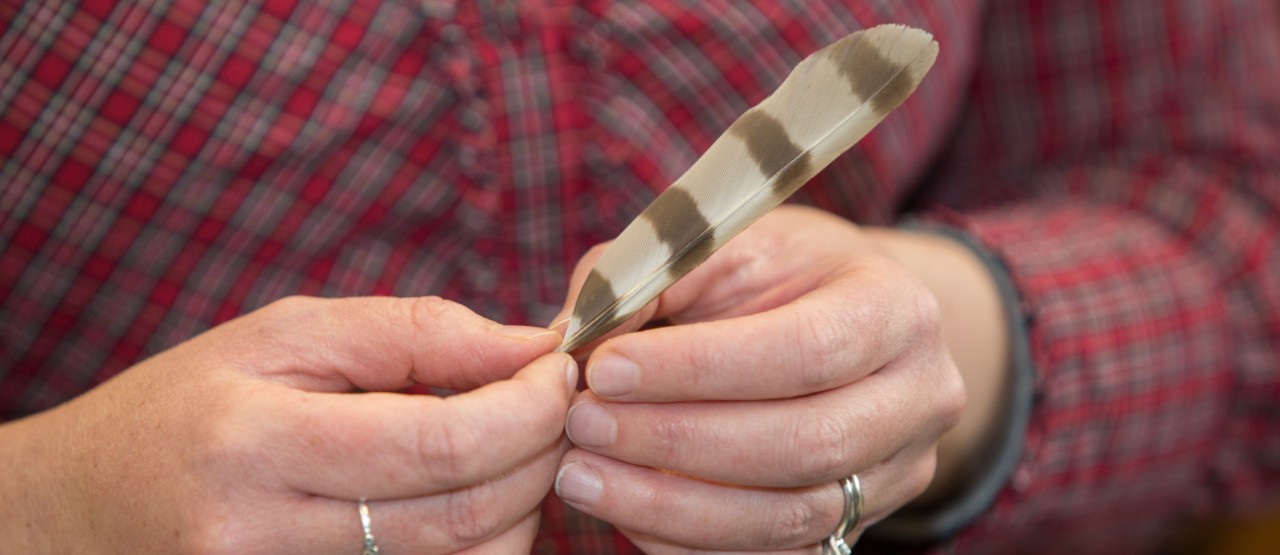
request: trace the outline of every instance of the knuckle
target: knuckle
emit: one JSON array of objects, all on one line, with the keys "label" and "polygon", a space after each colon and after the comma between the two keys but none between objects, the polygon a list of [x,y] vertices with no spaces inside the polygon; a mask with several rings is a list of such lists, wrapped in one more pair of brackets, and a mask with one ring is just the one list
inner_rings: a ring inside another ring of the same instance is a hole
[{"label": "knuckle", "polygon": [[809,543],[817,536],[822,525],[823,515],[806,496],[788,496],[775,506],[772,517],[764,528],[766,537],[761,538],[762,547],[773,549],[785,549]]},{"label": "knuckle", "polygon": [[675,417],[662,417],[655,421],[652,428],[653,440],[653,452],[656,460],[678,460],[679,455],[685,450],[686,446],[693,444],[698,438],[696,426],[690,419]]},{"label": "knuckle", "polygon": [[291,295],[274,301],[246,316],[241,324],[233,319],[232,324],[237,326],[246,325],[253,329],[249,341],[271,344],[289,343],[286,338],[296,326],[299,321],[310,320],[323,304],[323,299],[297,295]]},{"label": "knuckle", "polygon": [[274,318],[288,318],[315,310],[318,305],[322,304],[322,300],[317,298],[300,295],[291,295],[275,300],[264,307],[259,311]]},{"label": "knuckle", "polygon": [[848,436],[846,428],[839,415],[821,414],[801,421],[796,436],[794,450],[789,457],[792,461],[791,466],[796,469],[796,477],[803,484],[819,483],[852,473],[852,464],[847,453]]},{"label": "knuckle", "polygon": [[478,432],[464,422],[431,419],[424,423],[424,428],[417,443],[416,451],[413,455],[416,460],[411,462],[410,467],[422,469],[432,476],[448,480],[463,480],[473,472],[474,463],[480,454],[482,447]]},{"label": "knuckle", "polygon": [[913,293],[907,296],[908,302],[905,304],[910,325],[910,333],[913,338],[940,338],[942,330],[942,320],[940,304],[935,295],[922,285],[912,288]]},{"label": "knuckle", "polygon": [[298,317],[310,310],[315,299],[298,295],[290,295],[269,303],[244,317],[241,324],[236,320],[228,322],[229,325],[246,325],[252,327],[253,337],[261,340],[272,341],[290,327],[289,322],[297,321]]},{"label": "knuckle", "polygon": [[190,526],[181,535],[179,539],[182,553],[187,553],[193,555],[218,555],[235,553],[235,546],[230,544],[234,542],[231,538],[232,534],[227,534],[222,526],[200,523]]},{"label": "knuckle", "polygon": [[238,416],[236,409],[215,409],[209,418],[199,427],[196,452],[202,466],[213,468],[231,468],[253,464],[261,450],[260,442],[256,434],[250,432],[251,428],[243,423],[244,418]]},{"label": "knuckle", "polygon": [[444,349],[431,347],[441,345],[443,335],[453,332],[472,338],[463,341],[478,341],[480,336],[498,325],[460,304],[437,296],[425,296],[405,299],[400,305],[406,313],[402,317],[407,329],[404,334],[409,336],[409,355],[413,368],[430,368],[449,367],[454,370],[451,379],[458,388],[469,389],[481,386],[496,380],[509,377],[514,368],[510,359],[511,351],[501,343],[488,342],[485,349]]},{"label": "knuckle", "polygon": [[179,552],[195,555],[228,555],[262,553],[263,542],[258,541],[251,533],[246,533],[244,523],[236,520],[234,511],[225,511],[215,506],[205,507],[192,514],[188,514],[183,526],[183,530],[178,538]]},{"label": "knuckle", "polygon": [[796,340],[790,343],[796,346],[798,353],[793,358],[799,365],[795,373],[801,385],[811,390],[823,390],[837,384],[843,372],[843,365],[839,363],[842,351],[850,346],[845,334],[849,327],[845,318],[837,314],[815,312],[808,317],[796,319]]},{"label": "knuckle", "polygon": [[404,299],[403,306],[408,313],[406,317],[415,330],[421,333],[434,333],[441,325],[445,321],[461,314],[464,310],[460,305],[437,296],[424,296]]},{"label": "knuckle", "polygon": [[450,494],[447,504],[447,516],[449,540],[460,546],[469,546],[477,544],[494,536],[501,531],[503,519],[501,511],[497,510],[502,501],[499,494],[491,484],[485,484],[480,486],[461,489]]}]

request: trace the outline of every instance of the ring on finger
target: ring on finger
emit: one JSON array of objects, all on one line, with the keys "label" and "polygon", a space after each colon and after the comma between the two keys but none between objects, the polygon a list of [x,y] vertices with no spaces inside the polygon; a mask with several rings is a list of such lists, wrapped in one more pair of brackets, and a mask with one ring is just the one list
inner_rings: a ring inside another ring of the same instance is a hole
[{"label": "ring on finger", "polygon": [[862,516],[864,505],[864,500],[860,481],[858,475],[854,474],[847,478],[843,478],[839,482],[844,498],[843,514],[841,520],[834,531],[823,543],[823,555],[851,555],[851,549],[844,539],[845,535],[857,528]]},{"label": "ring on finger", "polygon": [[379,555],[380,552],[373,534],[369,509],[366,498],[362,497],[359,501],[358,508],[363,534],[363,548],[362,555]]}]

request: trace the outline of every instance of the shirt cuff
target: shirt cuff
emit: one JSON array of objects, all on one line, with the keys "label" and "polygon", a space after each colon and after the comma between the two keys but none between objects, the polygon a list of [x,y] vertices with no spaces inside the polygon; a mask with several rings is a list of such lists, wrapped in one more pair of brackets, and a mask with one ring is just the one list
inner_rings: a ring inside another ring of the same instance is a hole
[{"label": "shirt cuff", "polygon": [[946,540],[985,513],[1010,479],[1021,457],[1033,405],[1035,370],[1031,356],[1028,332],[1029,318],[1021,309],[1022,304],[1006,264],[971,235],[961,230],[938,222],[914,220],[901,224],[903,228],[934,233],[948,237],[967,247],[986,268],[994,280],[1008,327],[1011,371],[1005,398],[1010,400],[1002,420],[1004,428],[986,465],[986,471],[967,489],[941,504],[924,508],[904,508],[868,529],[861,543],[882,543],[892,545],[919,545]]}]

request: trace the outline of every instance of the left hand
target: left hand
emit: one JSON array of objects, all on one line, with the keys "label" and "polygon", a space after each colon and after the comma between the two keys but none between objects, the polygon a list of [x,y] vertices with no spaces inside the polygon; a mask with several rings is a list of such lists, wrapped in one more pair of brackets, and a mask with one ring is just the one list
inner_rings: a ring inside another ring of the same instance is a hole
[{"label": "left hand", "polygon": [[[568,435],[576,446],[563,457],[555,489],[567,503],[613,524],[646,552],[739,551],[811,552],[838,524],[845,503],[837,480],[858,474],[866,502],[861,525],[846,536],[851,544],[866,526],[881,519],[923,492],[934,475],[938,439],[959,420],[965,404],[964,387],[942,335],[937,301],[919,280],[883,253],[853,224],[812,208],[780,207],[741,234],[593,350],[586,369],[588,387],[574,401],[567,420]],[[578,263],[569,302],[603,250],[597,247]],[[654,320],[674,324],[629,333]]]}]

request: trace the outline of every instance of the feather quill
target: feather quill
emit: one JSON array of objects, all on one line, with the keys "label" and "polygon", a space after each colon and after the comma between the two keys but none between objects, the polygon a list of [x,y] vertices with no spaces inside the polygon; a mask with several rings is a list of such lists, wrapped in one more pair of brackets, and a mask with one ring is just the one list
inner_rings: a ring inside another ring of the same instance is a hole
[{"label": "feather quill", "polygon": [[938,46],[928,32],[899,25],[883,25],[856,32],[804,58],[774,93],[739,117],[684,174],[642,212],[607,249],[583,283],[560,352],[570,352],[593,341],[627,319],[741,231],[785,199],[863,137],[913,92],[937,58]]}]

